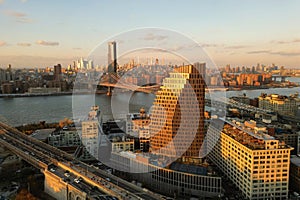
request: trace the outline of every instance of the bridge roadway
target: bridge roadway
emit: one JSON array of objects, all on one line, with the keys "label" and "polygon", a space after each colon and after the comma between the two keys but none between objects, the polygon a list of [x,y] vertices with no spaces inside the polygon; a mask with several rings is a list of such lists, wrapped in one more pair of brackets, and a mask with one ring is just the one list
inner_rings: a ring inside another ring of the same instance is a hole
[{"label": "bridge roadway", "polygon": [[[154,200],[157,199],[163,199],[163,196],[141,188],[120,178],[108,173],[104,170],[92,168],[86,164],[74,159],[74,157],[58,149],[33,138],[26,135],[4,123],[0,122],[0,144],[6,147],[26,161],[39,169],[43,172],[45,171],[50,172],[49,166],[53,166],[57,169],[54,173],[68,170],[72,177],[80,177],[84,180],[79,184],[75,184],[72,180],[71,183],[76,187],[87,192],[93,192],[89,195],[102,195],[109,194],[117,197],[120,199],[139,199],[137,200],[146,199]],[[96,188],[92,186],[96,186],[100,190],[98,193],[87,188]],[[62,176],[62,172],[56,175]],[[107,181],[108,177],[112,181]]]},{"label": "bridge roadway", "polygon": [[[269,113],[267,114],[274,113],[270,110],[268,110],[259,108],[246,104],[239,102],[229,98],[218,98],[217,100],[211,101],[211,99],[205,99],[205,102],[207,106],[224,109],[228,106],[229,107],[233,107],[250,112],[261,113]],[[148,93],[153,93],[157,91],[159,89],[160,85],[156,85],[143,87],[137,87],[139,86],[129,84],[119,80],[116,84],[105,82],[100,84],[100,85],[110,87],[117,87],[131,90],[143,92]],[[116,78],[113,79],[117,80]]]},{"label": "bridge roadway", "polygon": [[205,99],[205,105],[209,107],[216,108],[224,109],[227,107],[232,107],[240,109],[240,110],[244,110],[250,112],[261,113],[265,113],[269,114],[274,113],[273,111],[260,108],[256,107],[246,104],[239,102],[229,98],[218,98],[218,100],[215,100],[211,101],[211,99]]},{"label": "bridge roadway", "polygon": [[149,86],[142,86],[132,85],[121,83],[116,84],[112,83],[102,83],[99,85],[107,87],[112,87],[116,88],[125,89],[131,90],[137,92],[149,93],[153,93],[158,90],[159,86],[160,87],[159,85]]}]

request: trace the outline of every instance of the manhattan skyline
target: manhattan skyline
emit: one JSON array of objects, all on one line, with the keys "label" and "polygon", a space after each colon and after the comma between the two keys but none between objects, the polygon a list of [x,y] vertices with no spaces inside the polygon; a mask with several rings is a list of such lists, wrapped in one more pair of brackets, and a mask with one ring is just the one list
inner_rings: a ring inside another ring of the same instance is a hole
[{"label": "manhattan skyline", "polygon": [[[60,63],[67,65],[81,57],[87,57],[96,46],[112,37],[121,33],[145,27],[154,27],[176,31],[196,41],[208,54],[217,66],[223,66],[227,64],[243,66],[251,66],[260,63],[268,65],[274,63],[279,66],[283,65],[288,68],[300,68],[298,61],[300,57],[300,31],[299,22],[300,16],[298,9],[300,5],[299,1],[240,1],[191,1],[185,2],[175,1],[171,3],[164,1],[140,2],[128,1],[115,1],[111,3],[100,1],[74,1],[70,4],[69,2],[53,1],[41,2],[33,0],[0,0],[0,25],[3,29],[0,38],[0,67],[6,67],[9,63],[14,67],[45,67]],[[150,33],[147,37],[139,38],[146,41],[163,42],[167,35],[154,35]],[[117,41],[121,45],[125,45],[126,41]]]}]

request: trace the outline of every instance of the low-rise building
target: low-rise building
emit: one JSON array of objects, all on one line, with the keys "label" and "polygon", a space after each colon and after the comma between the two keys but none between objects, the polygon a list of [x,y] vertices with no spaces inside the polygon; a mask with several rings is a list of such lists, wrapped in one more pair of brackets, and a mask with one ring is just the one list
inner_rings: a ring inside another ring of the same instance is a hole
[{"label": "low-rise building", "polygon": [[124,141],[112,141],[112,152],[128,151],[134,151],[134,140],[127,139]]},{"label": "low-rise building", "polygon": [[78,133],[77,130],[71,130],[60,130],[59,132],[55,132],[48,136],[48,144],[52,146],[58,147],[72,147],[81,145],[81,141]]},{"label": "low-rise building", "polygon": [[136,113],[128,114],[127,117],[126,128],[126,132],[127,134],[137,138],[139,139],[139,150],[143,151],[145,152],[149,150],[150,136],[150,131],[149,126],[151,121],[149,115],[147,115],[144,108],[140,108],[140,113]]},{"label": "low-rise building", "polygon": [[30,87],[32,88],[28,88],[28,93],[57,93],[61,92],[61,89],[59,88],[54,88],[38,87]]},{"label": "low-rise building", "polygon": [[163,167],[158,164],[159,163],[157,159],[152,159],[150,155],[141,153],[125,152],[113,152],[111,156],[111,160],[113,167],[118,170],[116,172],[136,180],[141,183],[146,187],[151,189],[152,191],[174,197],[178,199],[190,197],[203,198],[210,198],[214,199],[222,197],[222,184],[221,177],[213,175],[207,175],[206,167],[191,165],[186,165],[178,163],[173,163],[168,167]]},{"label": "low-rise building", "polygon": [[258,99],[259,99],[259,108],[275,111],[282,115],[294,116],[296,115],[298,110],[298,106],[300,105],[300,99],[298,98],[298,94],[287,96],[280,95],[276,94],[272,94],[268,95],[263,93]]}]

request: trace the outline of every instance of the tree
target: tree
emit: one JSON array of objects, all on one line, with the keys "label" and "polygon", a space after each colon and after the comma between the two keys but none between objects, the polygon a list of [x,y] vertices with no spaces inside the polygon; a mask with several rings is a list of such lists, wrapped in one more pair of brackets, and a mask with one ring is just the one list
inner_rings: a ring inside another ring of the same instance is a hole
[{"label": "tree", "polygon": [[60,128],[64,128],[62,127],[67,126],[73,123],[72,120],[71,120],[67,118],[62,119],[64,120],[60,120],[59,125]]},{"label": "tree", "polygon": [[24,189],[21,189],[19,193],[17,195],[15,199],[16,200],[37,200],[39,199],[35,197],[30,193],[29,193],[27,189],[23,188]]}]

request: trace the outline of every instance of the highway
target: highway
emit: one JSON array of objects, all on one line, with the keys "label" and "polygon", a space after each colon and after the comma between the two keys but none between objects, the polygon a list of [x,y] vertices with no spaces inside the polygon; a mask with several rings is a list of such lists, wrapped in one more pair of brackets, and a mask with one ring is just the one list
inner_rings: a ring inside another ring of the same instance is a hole
[{"label": "highway", "polygon": [[[106,172],[105,170],[97,169],[79,161],[74,159],[74,157],[67,153],[24,134],[12,127],[0,122],[1,133],[0,140],[0,144],[1,144],[7,147],[15,153],[34,166],[38,167],[42,170],[50,170],[47,166],[53,166],[57,169],[52,172],[69,182],[76,187],[78,187],[82,190],[95,197],[95,199],[101,198],[108,191],[121,199],[136,199],[140,200],[143,199],[147,200],[164,199],[162,195],[157,194],[139,187],[120,178]],[[66,169],[70,169],[70,176],[72,173],[72,178],[64,177],[63,173]],[[79,185],[74,179],[79,177],[83,178]],[[94,194],[93,188],[99,187],[99,192]],[[107,180],[108,177],[110,181]]]},{"label": "highway", "polygon": [[227,107],[232,107],[237,108],[241,110],[245,110],[249,112],[262,113],[274,113],[270,110],[268,110],[256,107],[246,104],[239,102],[229,98],[218,98],[218,100],[215,100],[211,101],[211,99],[205,99],[205,103],[207,107],[208,106],[214,108],[214,107],[219,108],[225,109]]}]

